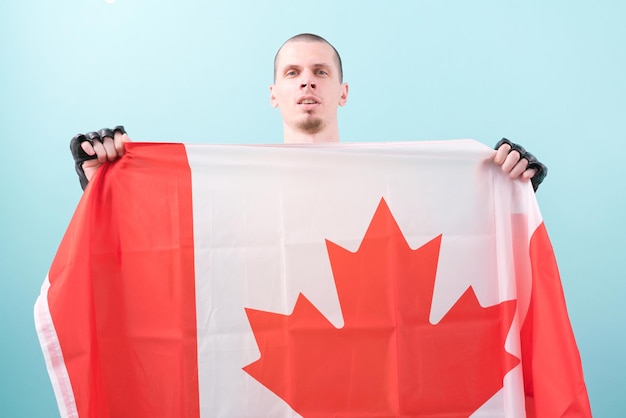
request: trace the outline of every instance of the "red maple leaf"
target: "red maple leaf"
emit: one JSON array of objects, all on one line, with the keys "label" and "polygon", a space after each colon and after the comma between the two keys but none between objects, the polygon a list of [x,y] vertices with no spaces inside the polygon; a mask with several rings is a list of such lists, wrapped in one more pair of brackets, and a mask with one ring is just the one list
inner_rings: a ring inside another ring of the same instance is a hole
[{"label": "red maple leaf", "polygon": [[470,286],[438,324],[430,324],[429,316],[441,240],[440,235],[416,250],[410,248],[385,201],[381,200],[358,251],[353,253],[331,242],[326,242],[345,325],[338,330],[300,293],[291,315],[285,315],[245,308],[262,357],[245,367],[245,371],[280,397],[303,417],[354,417],[427,416],[448,417],[469,416],[502,387],[504,375],[518,363],[518,359],[505,351],[504,342],[513,318],[516,301],[507,301],[494,306],[482,308]]}]

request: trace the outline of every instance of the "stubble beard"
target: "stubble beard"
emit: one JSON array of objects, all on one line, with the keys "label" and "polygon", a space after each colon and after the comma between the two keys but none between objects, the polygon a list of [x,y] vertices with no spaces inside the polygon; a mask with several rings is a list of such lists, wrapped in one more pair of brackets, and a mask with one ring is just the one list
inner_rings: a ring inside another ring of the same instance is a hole
[{"label": "stubble beard", "polygon": [[313,116],[309,113],[307,118],[305,120],[298,122],[297,126],[299,130],[305,133],[310,134],[316,134],[322,131],[324,124],[323,120],[319,118]]}]

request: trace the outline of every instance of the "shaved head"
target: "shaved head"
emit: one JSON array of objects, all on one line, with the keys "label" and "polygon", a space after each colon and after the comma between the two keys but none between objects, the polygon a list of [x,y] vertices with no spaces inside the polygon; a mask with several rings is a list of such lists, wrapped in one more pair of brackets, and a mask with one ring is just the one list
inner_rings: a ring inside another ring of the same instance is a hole
[{"label": "shaved head", "polygon": [[276,80],[277,68],[277,64],[280,53],[283,47],[287,44],[293,41],[313,42],[317,42],[324,43],[330,46],[334,52],[335,58],[335,62],[337,65],[339,72],[339,78],[340,82],[343,82],[343,71],[341,58],[338,52],[332,44],[322,37],[314,34],[308,33],[303,33],[294,36],[290,38],[286,41],[282,45],[277,52],[274,59],[274,80]]}]

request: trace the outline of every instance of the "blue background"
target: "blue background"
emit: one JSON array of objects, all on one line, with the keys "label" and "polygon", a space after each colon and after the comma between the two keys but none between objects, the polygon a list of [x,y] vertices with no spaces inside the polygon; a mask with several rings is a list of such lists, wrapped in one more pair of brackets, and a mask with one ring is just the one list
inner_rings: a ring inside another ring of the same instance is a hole
[{"label": "blue background", "polygon": [[622,164],[626,134],[626,3],[618,0],[576,1],[517,1],[453,0],[366,2],[353,0],[304,2],[282,1],[238,1],[61,0],[4,0],[0,5],[0,111],[2,216],[0,220],[0,306],[2,343],[0,350],[0,415],[8,417],[52,417],[59,416],[33,324],[32,306],[81,193],[68,149],[69,139],[76,133],[124,123],[134,140],[200,143],[282,143],[282,125],[279,112],[268,105],[273,56],[284,39],[301,32],[316,32],[331,41],[342,54],[346,81],[350,83],[349,105],[339,110],[342,141],[429,140],[473,138],[492,145],[504,135],[526,146],[550,167],[550,174],[537,195],[557,256],[572,323],[580,350],[593,411],[597,417],[626,416],[624,377],[626,373],[625,298],[626,177]]}]

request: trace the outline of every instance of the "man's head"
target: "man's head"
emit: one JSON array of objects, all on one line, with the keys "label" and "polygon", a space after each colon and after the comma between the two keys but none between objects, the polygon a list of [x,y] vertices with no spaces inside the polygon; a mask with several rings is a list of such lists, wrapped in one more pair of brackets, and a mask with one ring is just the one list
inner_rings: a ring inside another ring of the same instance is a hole
[{"label": "man's head", "polygon": [[309,33],[301,33],[290,38],[282,45],[277,52],[274,58],[274,81],[276,81],[277,69],[277,62],[281,51],[283,47],[288,43],[294,41],[319,42],[324,43],[331,47],[334,52],[335,56],[335,62],[339,70],[339,76],[340,82],[343,82],[343,70],[341,57],[335,47],[322,37],[318,35]]},{"label": "man's head", "polygon": [[272,106],[280,108],[283,119],[285,142],[335,142],[339,140],[337,117],[337,108],[346,104],[348,93],[348,85],[342,82],[343,77],[341,60],[335,48],[323,38],[312,34],[301,34],[288,39],[277,52],[274,62],[274,83],[270,88],[270,99]]}]

